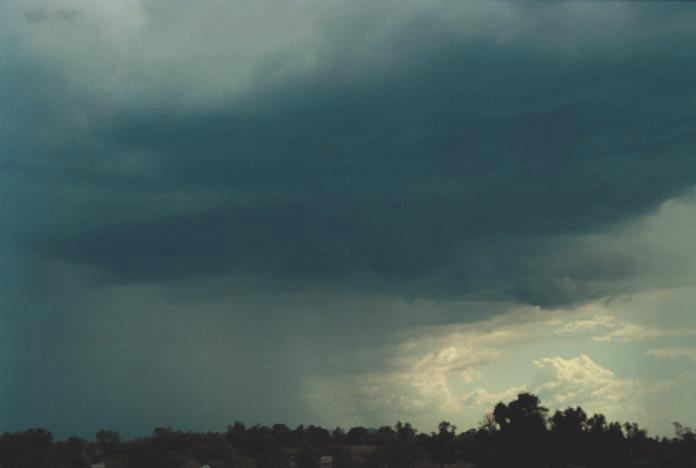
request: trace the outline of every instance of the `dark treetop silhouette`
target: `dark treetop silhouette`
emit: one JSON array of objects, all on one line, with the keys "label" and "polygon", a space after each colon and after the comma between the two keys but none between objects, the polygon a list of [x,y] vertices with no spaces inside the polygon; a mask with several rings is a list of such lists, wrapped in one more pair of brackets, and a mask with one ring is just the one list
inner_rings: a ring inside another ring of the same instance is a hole
[{"label": "dark treetop silhouette", "polygon": [[81,468],[101,463],[106,467],[184,468],[204,466],[238,468],[319,468],[321,456],[331,456],[333,468],[428,468],[449,466],[464,467],[627,467],[632,466],[670,468],[696,467],[696,437],[692,429],[675,422],[675,438],[651,438],[635,423],[607,422],[603,414],[589,416],[579,407],[556,411],[551,417],[535,395],[523,392],[513,402],[496,404],[492,414],[486,415],[479,427],[458,434],[455,426],[445,421],[440,423],[437,431],[430,434],[418,433],[410,424],[399,422],[393,427],[385,426],[375,430],[356,426],[347,431],[337,428],[332,431],[316,426],[300,426],[293,430],[282,424],[246,427],[241,421],[229,426],[226,432],[197,433],[176,431],[168,427],[157,427],[151,436],[122,442],[117,432],[106,430],[96,432],[96,440],[91,442],[75,437],[55,443],[51,433],[44,429],[31,429],[21,432],[3,434],[0,438],[0,468]]}]

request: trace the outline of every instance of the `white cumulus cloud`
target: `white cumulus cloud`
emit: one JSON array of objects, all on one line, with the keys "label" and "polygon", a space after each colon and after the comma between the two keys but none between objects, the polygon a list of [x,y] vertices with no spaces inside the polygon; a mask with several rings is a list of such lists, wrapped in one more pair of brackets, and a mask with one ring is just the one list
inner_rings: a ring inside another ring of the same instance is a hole
[{"label": "white cumulus cloud", "polygon": [[586,406],[594,411],[611,412],[619,406],[623,409],[634,405],[636,394],[643,394],[642,384],[637,380],[630,378],[624,379],[617,376],[610,370],[601,366],[592,360],[589,356],[583,354],[575,358],[565,359],[561,357],[546,357],[533,362],[537,372],[529,387],[532,391],[540,396],[550,406],[561,407],[572,405],[579,405]]}]

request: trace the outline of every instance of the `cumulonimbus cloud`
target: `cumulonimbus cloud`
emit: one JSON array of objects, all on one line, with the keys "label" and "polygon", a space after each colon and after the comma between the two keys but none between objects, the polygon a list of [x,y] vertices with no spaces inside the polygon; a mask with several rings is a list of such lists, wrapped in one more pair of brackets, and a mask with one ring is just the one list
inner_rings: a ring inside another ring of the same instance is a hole
[{"label": "cumulonimbus cloud", "polygon": [[[123,281],[155,281],[211,275],[249,276],[293,288],[308,285],[412,297],[469,297],[519,301],[550,306],[600,297],[634,273],[631,257],[567,253],[568,239],[604,231],[654,210],[661,202],[684,193],[696,180],[693,161],[692,114],[694,54],[686,39],[676,43],[657,26],[660,16],[671,17],[675,33],[694,39],[675,11],[623,6],[593,27],[614,41],[599,48],[591,36],[558,31],[558,43],[539,46],[532,25],[586,20],[600,10],[555,5],[541,14],[532,7],[433,4],[424,9],[375,8],[373,18],[355,11],[340,19],[324,7],[315,9],[311,19],[287,18],[302,24],[302,34],[289,36],[283,19],[261,15],[279,29],[250,53],[220,43],[248,43],[261,37],[239,23],[236,13],[260,16],[254,8],[211,8],[237,28],[188,29],[181,4],[149,9],[136,1],[115,9],[112,16],[98,14],[87,3],[67,2],[60,8],[14,8],[23,15],[3,47],[2,96],[13,119],[3,119],[2,175],[12,196],[2,202],[13,222],[3,236],[43,255],[98,266]],[[86,55],[52,53],[55,38],[69,42]],[[181,36],[162,26],[160,14],[181,28]],[[473,26],[472,16],[490,16],[485,28]]]}]

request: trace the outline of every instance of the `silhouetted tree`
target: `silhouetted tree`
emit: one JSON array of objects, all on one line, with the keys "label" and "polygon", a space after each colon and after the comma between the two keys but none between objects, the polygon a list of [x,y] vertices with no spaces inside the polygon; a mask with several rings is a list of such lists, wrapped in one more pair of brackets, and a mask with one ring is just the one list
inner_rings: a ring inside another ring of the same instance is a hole
[{"label": "silhouetted tree", "polygon": [[549,453],[543,449],[547,434],[546,419],[547,409],[541,406],[538,396],[527,393],[520,393],[516,399],[508,404],[498,403],[494,409],[493,416],[500,429],[499,442],[500,446],[499,463],[506,464],[514,463],[518,466],[532,466],[541,462]]},{"label": "silhouetted tree", "polygon": [[304,434],[305,438],[304,440],[314,447],[322,449],[326,449],[331,441],[331,434],[326,429],[313,425],[309,425],[305,430]]},{"label": "silhouetted tree", "polygon": [[322,452],[313,447],[309,443],[303,442],[298,445],[294,460],[297,468],[318,468],[321,455],[322,457]]},{"label": "silhouetted tree", "polygon": [[346,435],[347,444],[352,445],[366,445],[368,441],[369,434],[367,429],[362,427],[352,427]]},{"label": "silhouetted tree", "polygon": [[443,421],[432,434],[418,433],[410,424],[400,422],[374,430],[356,427],[345,433],[339,428],[330,431],[318,426],[299,426],[294,431],[281,423],[271,426],[255,425],[249,428],[238,422],[223,432],[192,433],[175,430],[170,427],[157,427],[150,436],[123,442],[115,431],[99,431],[93,443],[74,437],[54,444],[52,433],[44,429],[33,429],[0,435],[0,468],[86,468],[89,462],[100,458],[109,465],[125,468],[178,468],[204,464],[229,468],[316,468],[322,455],[332,455],[335,468],[430,468],[464,461],[473,462],[476,468],[554,468],[558,467],[619,468],[638,466],[646,468],[690,468],[696,466],[696,436],[691,428],[675,423],[674,439],[650,437],[637,423],[608,422],[601,413],[588,417],[581,407],[558,410],[547,420],[547,411],[536,396],[523,393],[509,403],[500,402],[478,427],[458,434],[452,424]]},{"label": "silhouetted tree", "polygon": [[272,428],[272,432],[275,439],[277,443],[283,446],[288,446],[292,445],[293,441],[293,432],[289,427],[284,424],[275,424]]},{"label": "silhouetted tree", "polygon": [[121,442],[120,436],[117,431],[109,430],[100,430],[95,434],[96,440],[96,446],[98,450],[99,455],[108,455],[116,452]]},{"label": "silhouetted tree", "polygon": [[0,436],[0,464],[12,467],[23,468],[31,468],[40,466],[48,468],[57,466],[55,457],[52,453],[53,443],[53,436],[51,432],[42,428],[25,430],[24,432],[6,433]]},{"label": "silhouetted tree", "polygon": [[63,442],[56,443],[53,449],[57,460],[63,466],[70,468],[82,468],[86,466],[86,454],[87,442],[83,439],[76,437],[71,437]]},{"label": "silhouetted tree", "polygon": [[552,446],[552,454],[555,459],[564,458],[570,459],[574,461],[579,461],[588,448],[585,445],[585,431],[587,419],[586,413],[580,407],[574,408],[570,407],[562,411],[557,410],[551,418],[551,423],[553,439]]},{"label": "silhouetted tree", "polygon": [[678,422],[673,422],[675,433],[677,438],[677,442],[683,443],[687,445],[691,445],[696,444],[696,435],[691,427],[684,426]]},{"label": "silhouetted tree", "polygon": [[245,433],[246,427],[241,421],[236,421],[234,424],[227,427],[226,438],[233,446],[238,446],[242,443]]},{"label": "silhouetted tree", "polygon": [[457,460],[457,453],[456,426],[446,421],[439,423],[437,433],[432,434],[425,447],[427,452],[435,463],[441,466],[451,463]]},{"label": "silhouetted tree", "polygon": [[340,427],[336,427],[332,432],[331,434],[331,438],[334,443],[345,443],[346,441],[346,435],[345,431],[341,428]]}]

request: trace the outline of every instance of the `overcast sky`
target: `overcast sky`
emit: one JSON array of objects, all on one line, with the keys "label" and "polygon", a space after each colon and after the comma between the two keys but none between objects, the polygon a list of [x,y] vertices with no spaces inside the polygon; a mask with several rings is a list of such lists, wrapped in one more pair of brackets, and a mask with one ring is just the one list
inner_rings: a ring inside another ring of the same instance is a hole
[{"label": "overcast sky", "polygon": [[696,424],[696,38],[696,5],[676,2],[391,2],[278,1],[10,0],[0,4],[0,378],[0,432],[43,426],[63,437],[112,427],[126,436],[146,434],[161,424],[195,430],[220,430],[231,422],[378,426],[406,419],[425,432],[445,418],[463,429],[475,426],[496,402],[532,390],[551,408],[579,405],[613,419],[638,421],[653,434],[671,435],[671,423]]}]

